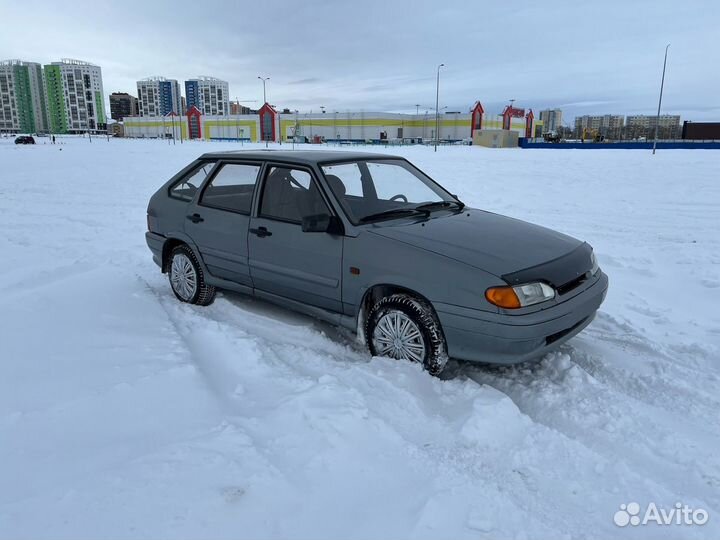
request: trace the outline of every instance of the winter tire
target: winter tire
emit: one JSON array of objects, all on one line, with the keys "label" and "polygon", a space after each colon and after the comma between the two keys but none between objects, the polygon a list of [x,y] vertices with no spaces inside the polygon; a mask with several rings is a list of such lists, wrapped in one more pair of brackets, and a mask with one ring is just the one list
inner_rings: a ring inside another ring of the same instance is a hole
[{"label": "winter tire", "polygon": [[168,275],[171,287],[176,297],[183,302],[204,306],[211,304],[214,300],[216,292],[215,287],[207,284],[204,279],[204,275],[200,264],[191,248],[184,244],[174,248],[170,255]]},{"label": "winter tire", "polygon": [[432,308],[426,303],[404,294],[396,294],[382,298],[372,307],[367,317],[364,331],[366,341],[373,356],[384,356],[421,363],[427,371],[433,375],[439,375],[445,367],[448,359],[446,342],[439,322]]}]

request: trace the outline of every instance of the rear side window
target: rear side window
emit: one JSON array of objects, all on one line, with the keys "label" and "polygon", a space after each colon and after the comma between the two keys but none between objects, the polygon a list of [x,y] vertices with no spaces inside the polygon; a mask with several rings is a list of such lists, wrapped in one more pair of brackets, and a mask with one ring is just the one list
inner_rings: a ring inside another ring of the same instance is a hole
[{"label": "rear side window", "polygon": [[195,194],[215,164],[214,162],[207,162],[195,169],[173,186],[170,188],[170,196],[179,199],[186,201],[191,201],[194,197]]},{"label": "rear side window", "polygon": [[242,164],[224,164],[214,176],[203,193],[200,204],[217,208],[246,214],[250,214],[253,192],[260,168],[260,165]]}]

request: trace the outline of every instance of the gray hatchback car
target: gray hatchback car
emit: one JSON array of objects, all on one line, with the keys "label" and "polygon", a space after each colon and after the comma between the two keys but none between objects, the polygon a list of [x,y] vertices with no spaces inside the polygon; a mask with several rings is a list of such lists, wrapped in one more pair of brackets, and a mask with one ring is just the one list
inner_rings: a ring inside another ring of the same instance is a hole
[{"label": "gray hatchback car", "polygon": [[538,358],[587,327],[606,295],[608,281],[588,244],[546,228],[467,206],[402,157],[369,153],[322,151],[241,151],[204,154],[168,181],[149,201],[147,243],[179,301],[202,305],[211,304],[218,288],[250,294],[356,331],[372,354],[419,362],[433,375],[441,372],[449,358],[499,364],[511,364]]}]

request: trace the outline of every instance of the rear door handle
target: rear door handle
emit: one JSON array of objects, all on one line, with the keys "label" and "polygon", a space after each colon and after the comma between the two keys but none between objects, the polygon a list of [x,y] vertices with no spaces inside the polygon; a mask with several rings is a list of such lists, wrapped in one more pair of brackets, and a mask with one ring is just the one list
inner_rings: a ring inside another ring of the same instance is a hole
[{"label": "rear door handle", "polygon": [[273,235],[272,234],[272,232],[268,231],[266,227],[262,226],[258,228],[253,228],[249,229],[249,232],[261,238],[265,237]]},{"label": "rear door handle", "polygon": [[186,217],[194,223],[197,223],[205,221],[204,220],[198,213],[194,213],[194,214],[186,216]]}]

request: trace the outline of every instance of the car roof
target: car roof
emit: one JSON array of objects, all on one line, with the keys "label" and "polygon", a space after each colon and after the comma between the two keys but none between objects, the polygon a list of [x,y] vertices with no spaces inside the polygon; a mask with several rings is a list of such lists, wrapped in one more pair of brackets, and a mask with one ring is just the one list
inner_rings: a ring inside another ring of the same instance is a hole
[{"label": "car roof", "polygon": [[298,164],[311,165],[319,163],[379,159],[405,159],[398,156],[378,153],[350,151],[312,150],[245,150],[204,153],[199,159],[230,159],[234,158],[246,160],[278,161]]}]

